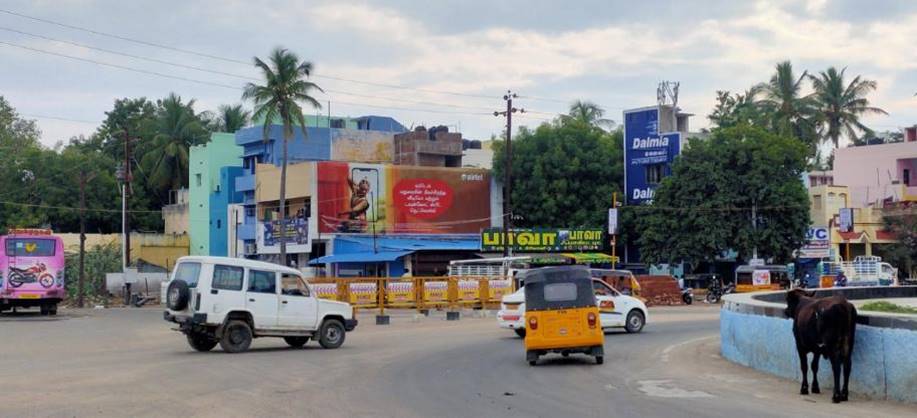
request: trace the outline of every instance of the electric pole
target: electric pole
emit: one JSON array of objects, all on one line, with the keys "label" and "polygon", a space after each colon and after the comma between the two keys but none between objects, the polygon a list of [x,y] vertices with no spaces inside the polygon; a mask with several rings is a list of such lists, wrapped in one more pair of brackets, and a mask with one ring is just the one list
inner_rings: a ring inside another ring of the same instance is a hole
[{"label": "electric pole", "polygon": [[512,176],[511,172],[512,158],[511,138],[512,120],[512,114],[517,112],[524,113],[525,109],[517,109],[512,106],[512,100],[518,96],[510,90],[503,97],[507,104],[506,111],[496,111],[493,113],[495,117],[506,116],[506,129],[505,146],[504,165],[503,210],[504,214],[503,239],[504,257],[509,257],[511,253],[510,232],[512,225],[512,206],[511,202],[512,184]]},{"label": "electric pole", "polygon": [[123,265],[126,267],[130,265],[130,217],[128,209],[129,205],[129,196],[131,188],[130,185],[132,180],[131,165],[131,155],[130,138],[126,129],[123,131],[124,149],[124,177],[122,203],[122,232],[124,236],[124,250],[123,248],[124,258]]},{"label": "electric pole", "polygon": [[91,181],[96,176],[93,174],[88,176],[84,169],[81,169],[79,175],[80,203],[80,237],[79,260],[78,296],[77,303],[79,308],[83,308],[84,304],[85,263],[84,265],[85,253],[85,242],[86,238],[85,233],[85,189],[87,182]]}]

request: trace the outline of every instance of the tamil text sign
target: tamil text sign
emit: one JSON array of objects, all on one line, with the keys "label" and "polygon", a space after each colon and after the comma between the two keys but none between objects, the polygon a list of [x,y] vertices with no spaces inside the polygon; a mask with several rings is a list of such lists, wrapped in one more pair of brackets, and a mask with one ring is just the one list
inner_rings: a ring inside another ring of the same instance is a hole
[{"label": "tamil text sign", "polygon": [[602,248],[603,231],[599,229],[513,229],[505,233],[499,228],[487,228],[482,233],[482,251],[502,251],[507,241],[514,250],[523,252],[568,251],[583,251],[598,250]]}]

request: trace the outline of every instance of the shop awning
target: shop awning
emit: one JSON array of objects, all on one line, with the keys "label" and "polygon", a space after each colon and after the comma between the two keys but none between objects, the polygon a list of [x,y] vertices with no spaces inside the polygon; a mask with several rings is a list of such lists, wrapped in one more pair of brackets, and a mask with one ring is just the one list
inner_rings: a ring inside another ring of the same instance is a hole
[{"label": "shop awning", "polygon": [[571,258],[578,264],[600,263],[598,264],[606,263],[610,264],[614,261],[613,257],[607,254],[601,253],[563,253],[563,256]]},{"label": "shop awning", "polygon": [[383,262],[394,261],[403,256],[413,253],[413,251],[383,251],[373,252],[358,252],[339,254],[329,255],[317,258],[309,261],[309,265],[317,265],[333,263],[352,263],[375,262]]}]

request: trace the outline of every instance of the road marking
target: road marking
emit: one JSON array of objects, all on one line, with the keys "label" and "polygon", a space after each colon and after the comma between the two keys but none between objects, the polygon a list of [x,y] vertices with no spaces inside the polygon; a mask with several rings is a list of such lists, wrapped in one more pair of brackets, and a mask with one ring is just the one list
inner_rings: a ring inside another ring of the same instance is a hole
[{"label": "road marking", "polygon": [[693,399],[700,398],[713,398],[714,396],[706,392],[682,389],[674,386],[671,380],[646,380],[638,382],[639,386],[639,390],[649,396],[667,398],[689,398]]},{"label": "road marking", "polygon": [[664,349],[660,357],[663,362],[669,362],[670,353],[674,349],[686,345],[718,337],[718,335],[713,335],[709,336],[701,337],[688,340],[675,344],[669,346]]}]

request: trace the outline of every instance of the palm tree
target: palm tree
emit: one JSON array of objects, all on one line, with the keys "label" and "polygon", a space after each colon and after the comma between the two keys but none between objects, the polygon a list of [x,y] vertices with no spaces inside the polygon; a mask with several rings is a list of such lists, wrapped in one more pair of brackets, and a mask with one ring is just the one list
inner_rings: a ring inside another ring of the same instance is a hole
[{"label": "palm tree", "polygon": [[145,151],[140,162],[141,167],[147,176],[152,187],[159,193],[165,192],[187,186],[189,159],[189,147],[206,142],[207,136],[207,131],[202,120],[194,111],[195,99],[183,104],[181,97],[172,92],[168,97],[159,102],[154,124],[155,132],[151,142],[150,148]]},{"label": "palm tree", "polygon": [[568,115],[561,115],[562,120],[568,122],[575,121],[598,127],[602,127],[613,128],[615,123],[611,120],[602,118],[606,112],[597,104],[587,101],[577,100],[570,105]]},{"label": "palm tree", "polygon": [[[269,135],[273,121],[278,120],[282,123],[282,159],[279,196],[279,214],[281,230],[285,231],[287,153],[288,142],[294,137],[294,125],[298,125],[305,139],[307,134],[305,121],[300,102],[310,105],[316,109],[321,107],[320,103],[308,94],[314,89],[323,91],[319,86],[306,80],[312,72],[312,63],[300,60],[298,56],[283,48],[276,48],[271,53],[269,59],[270,65],[254,56],[254,65],[261,70],[265,79],[265,85],[247,84],[241,97],[246,100],[251,99],[255,106],[253,119],[263,121],[263,140],[269,142]],[[286,240],[280,239],[280,259],[282,264],[286,265]]]},{"label": "palm tree", "polygon": [[246,126],[250,122],[251,112],[243,108],[242,104],[234,105],[220,105],[215,113],[207,112],[210,120],[209,124],[212,130],[219,132],[233,133]]},{"label": "palm tree", "polygon": [[855,77],[849,84],[845,84],[844,75],[846,67],[839,72],[835,67],[831,67],[826,71],[820,72],[818,76],[808,76],[815,91],[814,96],[819,115],[818,121],[825,133],[825,138],[832,142],[836,149],[839,145],[839,137],[843,132],[852,140],[858,138],[857,131],[866,133],[871,131],[859,121],[860,117],[867,114],[888,114],[883,109],[872,107],[865,95],[876,89],[876,81],[863,79],[859,76]]},{"label": "palm tree", "polygon": [[807,75],[806,71],[799,77],[795,76],[792,65],[788,60],[776,64],[776,72],[767,83],[763,83],[755,87],[764,97],[758,102],[769,115],[771,129],[780,134],[794,136],[806,143],[813,151],[816,145],[816,125],[814,119],[814,102],[811,96],[802,96],[802,84]]}]

